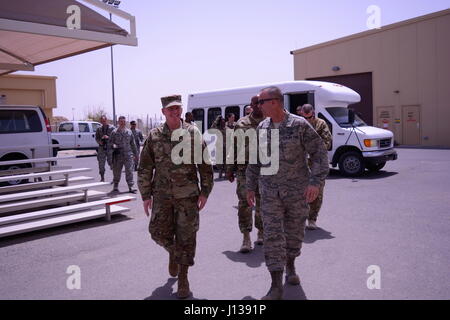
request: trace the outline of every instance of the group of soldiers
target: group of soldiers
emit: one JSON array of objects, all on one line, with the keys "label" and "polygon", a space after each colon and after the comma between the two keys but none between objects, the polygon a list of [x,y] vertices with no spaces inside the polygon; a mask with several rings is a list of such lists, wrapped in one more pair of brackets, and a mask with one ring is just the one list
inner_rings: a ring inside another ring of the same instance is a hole
[{"label": "group of soldiers", "polygon": [[[255,225],[258,230],[257,244],[264,244],[265,261],[272,278],[270,289],[263,299],[283,299],[283,273],[286,272],[286,282],[296,286],[301,282],[295,270],[295,260],[300,254],[307,219],[309,228],[314,229],[322,199],[323,189],[329,169],[327,150],[331,143],[331,135],[324,122],[314,116],[314,107],[307,105],[302,106],[297,110],[302,117],[291,114],[284,109],[283,96],[278,87],[267,87],[251,100],[251,104],[246,110],[246,116],[234,123],[234,117],[218,118],[215,124],[217,129],[243,130],[254,129],[259,131],[279,129],[279,171],[270,175],[261,175],[261,169],[265,166],[259,162],[255,163],[230,161],[222,169],[230,182],[237,180],[236,192],[239,200],[238,219],[239,228],[243,235],[243,241],[240,252],[251,252],[252,210],[255,206]],[[162,112],[166,119],[165,124],[151,130],[144,144],[138,168],[138,184],[146,215],[150,218],[149,231],[153,240],[169,253],[168,271],[171,276],[178,277],[177,297],[186,299],[191,293],[188,278],[189,267],[193,266],[196,248],[196,235],[199,228],[199,213],[204,207],[214,184],[213,168],[205,151],[206,145],[197,126],[186,116],[187,121],[181,120],[182,104],[180,94],[161,98]],[[172,151],[179,142],[171,139],[173,133],[179,129],[186,130],[192,142],[191,162],[173,162]],[[200,142],[203,156],[200,162],[194,159],[195,142]],[[236,148],[249,148],[244,144]],[[133,152],[132,142],[128,141]]]},{"label": "group of soldiers", "polygon": [[102,126],[96,129],[95,138],[99,146],[97,152],[97,156],[99,167],[100,181],[105,182],[105,163],[107,162],[113,173],[113,192],[119,192],[118,186],[121,179],[122,168],[125,167],[126,181],[128,185],[130,193],[136,193],[137,190],[133,188],[134,184],[133,177],[133,170],[137,171],[137,166],[139,161],[140,149],[140,145],[144,138],[141,131],[136,128],[136,121],[130,121],[130,130],[126,126],[126,118],[121,115],[118,119],[118,128],[108,124],[107,116],[102,116],[100,119]]}]

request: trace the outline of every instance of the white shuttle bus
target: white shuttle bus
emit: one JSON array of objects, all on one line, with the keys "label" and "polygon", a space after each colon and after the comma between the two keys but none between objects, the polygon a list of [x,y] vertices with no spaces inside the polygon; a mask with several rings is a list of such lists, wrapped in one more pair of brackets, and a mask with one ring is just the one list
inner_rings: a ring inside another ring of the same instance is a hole
[{"label": "white shuttle bus", "polygon": [[294,114],[297,107],[307,103],[312,104],[315,108],[316,116],[326,121],[333,136],[333,142],[328,154],[332,167],[338,166],[342,174],[349,176],[357,176],[362,174],[364,170],[377,171],[384,167],[387,161],[397,159],[397,153],[394,148],[394,137],[391,131],[369,126],[349,109],[349,105],[360,102],[360,94],[344,86],[334,83],[314,81],[290,81],[286,82],[261,85],[189,94],[187,111],[193,112],[195,123],[200,124],[206,141],[214,159],[214,146],[215,136],[205,132],[212,124],[218,115],[224,116],[229,113],[234,113],[237,120],[244,115],[244,109],[250,103],[251,97],[259,93],[261,89],[270,86],[276,86],[280,88],[284,96],[285,109]]}]

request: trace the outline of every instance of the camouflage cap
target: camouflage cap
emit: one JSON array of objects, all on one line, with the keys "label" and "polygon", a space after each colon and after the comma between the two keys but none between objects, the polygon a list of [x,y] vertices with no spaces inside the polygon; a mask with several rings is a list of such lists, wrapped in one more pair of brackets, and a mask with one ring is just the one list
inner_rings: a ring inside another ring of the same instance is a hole
[{"label": "camouflage cap", "polygon": [[167,108],[173,106],[182,106],[181,97],[181,95],[173,95],[169,96],[161,97],[162,106],[163,108]]}]

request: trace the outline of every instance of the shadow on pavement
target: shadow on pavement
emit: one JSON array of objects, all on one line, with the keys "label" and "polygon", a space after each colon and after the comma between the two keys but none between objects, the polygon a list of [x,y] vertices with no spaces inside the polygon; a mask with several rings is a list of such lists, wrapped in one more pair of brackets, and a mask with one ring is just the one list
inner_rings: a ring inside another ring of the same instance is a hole
[{"label": "shadow on pavement", "polygon": [[301,284],[295,286],[287,284],[284,284],[284,290],[283,299],[286,300],[307,300],[307,298]]},{"label": "shadow on pavement", "polygon": [[234,262],[237,262],[246,263],[247,266],[253,268],[257,268],[261,266],[265,261],[263,250],[263,246],[257,245],[255,245],[253,250],[248,253],[243,253],[231,251],[226,251],[222,252],[227,258]]},{"label": "shadow on pavement", "polygon": [[380,170],[382,171],[376,172],[365,171],[361,176],[357,177],[348,177],[341,174],[339,170],[335,169],[330,169],[329,176],[328,174],[327,180],[345,179],[350,180],[371,180],[387,178],[398,174],[398,172],[391,172]]},{"label": "shadow on pavement", "polygon": [[[166,283],[162,286],[155,289],[150,296],[144,299],[145,300],[179,300],[176,295],[176,287],[174,290],[173,285],[177,282],[177,278],[169,278]],[[181,299],[184,300],[199,300],[192,295],[186,299]]]},{"label": "shadow on pavement", "polygon": [[8,246],[49,237],[88,229],[125,221],[133,219],[125,215],[118,214],[111,217],[111,221],[107,221],[102,218],[95,219],[87,221],[80,222],[67,225],[54,227],[48,229],[38,230],[30,232],[6,237],[0,239],[0,248],[6,247]]},{"label": "shadow on pavement", "polygon": [[317,228],[319,229],[313,230],[306,229],[305,232],[305,236],[303,242],[306,243],[313,243],[316,241],[321,240],[325,240],[334,239],[335,237],[328,231],[321,228]]}]

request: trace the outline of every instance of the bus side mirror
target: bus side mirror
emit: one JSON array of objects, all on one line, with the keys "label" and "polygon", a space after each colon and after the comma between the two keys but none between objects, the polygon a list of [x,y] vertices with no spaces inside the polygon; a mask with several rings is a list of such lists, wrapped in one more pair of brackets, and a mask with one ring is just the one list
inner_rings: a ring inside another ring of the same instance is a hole
[{"label": "bus side mirror", "polygon": [[355,114],[354,110],[350,109],[348,111],[348,123],[353,125],[353,124],[355,121]]}]

